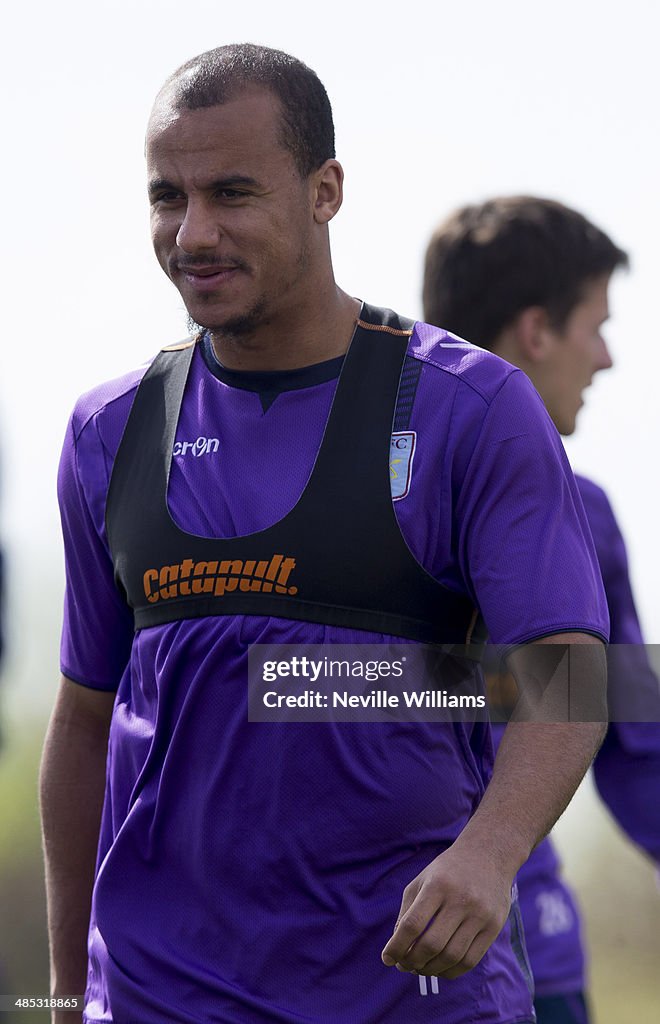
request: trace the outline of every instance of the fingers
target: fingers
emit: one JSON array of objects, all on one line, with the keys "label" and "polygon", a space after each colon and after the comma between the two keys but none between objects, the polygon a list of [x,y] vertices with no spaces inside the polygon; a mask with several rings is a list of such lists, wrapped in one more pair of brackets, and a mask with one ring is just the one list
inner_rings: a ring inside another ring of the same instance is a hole
[{"label": "fingers", "polygon": [[470,941],[472,930],[471,926],[461,926],[454,934],[444,948],[441,953],[426,962],[423,967],[415,969],[415,974],[429,976],[439,976],[449,979],[454,979],[466,973],[475,967],[486,953],[494,937],[485,931],[480,932]]},{"label": "fingers", "polygon": [[[396,968],[402,971],[414,971],[420,973],[442,973],[447,969],[454,967],[465,956],[475,937],[478,927],[473,920],[464,921],[459,908],[453,911],[441,909],[428,925],[397,959]],[[431,962],[439,969],[435,971],[427,971],[427,966]]]},{"label": "fingers", "polygon": [[397,962],[399,956],[405,953],[419,933],[416,929],[416,918],[409,918],[409,914],[420,888],[417,880],[413,880],[404,890],[400,909],[393,933],[391,938],[384,948],[381,954],[381,959],[386,966],[394,966]]},{"label": "fingers", "polygon": [[400,910],[392,936],[381,953],[381,958],[387,966],[394,966],[404,957],[409,948],[425,929],[433,915],[438,911],[436,906],[417,899],[421,891],[420,885],[415,878],[404,890]]},{"label": "fingers", "polygon": [[449,978],[457,977],[473,968],[483,956],[499,932],[506,918],[493,913],[493,908],[475,895],[454,898],[448,893],[440,896],[435,885],[422,885],[411,903],[411,893],[405,892],[400,915],[393,934],[382,953],[383,962],[388,966],[396,965],[397,969],[427,975],[439,975]]},{"label": "fingers", "polygon": [[426,975],[443,975],[446,970],[451,970],[463,961],[474,940],[474,931],[470,923],[460,922],[451,935],[445,940],[432,926],[427,934],[420,939],[418,948],[414,946],[399,965],[399,969],[410,971]]}]

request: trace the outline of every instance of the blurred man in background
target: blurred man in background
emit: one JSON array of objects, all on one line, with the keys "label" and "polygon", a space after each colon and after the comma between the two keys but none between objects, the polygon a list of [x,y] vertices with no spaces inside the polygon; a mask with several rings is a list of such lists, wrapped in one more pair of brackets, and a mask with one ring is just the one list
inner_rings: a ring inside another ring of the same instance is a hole
[{"label": "blurred man in background", "polygon": [[[425,319],[498,354],[530,376],[560,434],[572,435],[585,390],[597,372],[613,366],[601,329],[608,316],[608,288],[613,271],[628,264],[628,256],[584,216],[558,202],[531,197],[501,197],[457,210],[435,232],[427,249],[423,291]],[[560,861],[549,837],[536,848],[518,876],[521,907],[536,990],[535,1005],[539,1024],[584,1024],[588,1021],[583,944],[576,900],[560,875]],[[640,695],[650,695],[650,706],[657,702],[657,681],[648,661],[633,600],[623,539],[605,493],[593,482],[577,476],[578,486],[589,520],[604,581],[611,622],[610,695],[611,717],[620,719]],[[613,720],[593,768],[599,793],[630,838],[658,862],[660,858],[660,726],[651,721],[626,722]],[[548,508],[549,530],[559,509]],[[502,726],[495,728],[496,743],[502,735]]]}]

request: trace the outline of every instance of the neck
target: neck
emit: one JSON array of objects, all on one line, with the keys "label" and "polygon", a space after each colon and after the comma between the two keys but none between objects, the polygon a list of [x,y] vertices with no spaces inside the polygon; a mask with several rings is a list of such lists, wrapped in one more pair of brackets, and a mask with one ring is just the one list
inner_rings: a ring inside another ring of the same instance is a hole
[{"label": "neck", "polygon": [[211,335],[214,351],[220,363],[228,369],[254,371],[289,370],[319,363],[344,354],[348,347],[360,309],[360,302],[339,289],[333,282],[325,295],[317,294],[311,308],[298,308],[261,323],[253,329],[242,333],[213,330]]}]

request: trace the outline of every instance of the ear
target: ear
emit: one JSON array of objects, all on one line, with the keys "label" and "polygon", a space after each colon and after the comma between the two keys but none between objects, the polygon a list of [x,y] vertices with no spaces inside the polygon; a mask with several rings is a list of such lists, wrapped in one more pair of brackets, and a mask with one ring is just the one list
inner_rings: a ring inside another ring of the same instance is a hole
[{"label": "ear", "polygon": [[528,361],[534,363],[541,363],[547,358],[551,350],[554,336],[550,323],[547,311],[541,306],[533,306],[525,309],[518,315],[511,328],[513,334],[519,350]]},{"label": "ear", "polygon": [[340,208],[343,200],[343,170],[339,162],[333,159],[329,159],[312,175],[313,191],[313,212],[315,223],[326,224],[333,218]]}]

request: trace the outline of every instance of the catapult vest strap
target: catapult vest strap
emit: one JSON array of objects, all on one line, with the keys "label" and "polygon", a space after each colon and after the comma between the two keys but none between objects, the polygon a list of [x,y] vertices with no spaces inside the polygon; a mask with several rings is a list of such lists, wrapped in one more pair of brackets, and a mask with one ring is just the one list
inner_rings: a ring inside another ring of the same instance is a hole
[{"label": "catapult vest strap", "polygon": [[175,525],[167,506],[168,481],[179,412],[195,345],[193,341],[161,351],[145,375],[137,391],[114,464],[107,501],[106,524],[117,584],[134,612],[136,629],[202,616],[227,615],[272,616],[382,633],[440,645],[468,644],[477,616],[472,602],[438,583],[413,557],[400,531],[392,502],[389,467],[391,436],[401,372],[413,324],[388,311],[365,306],[346,355],[321,445],[310,478],[297,503],[282,520],[263,530],[243,537],[207,538],[188,533]]}]

